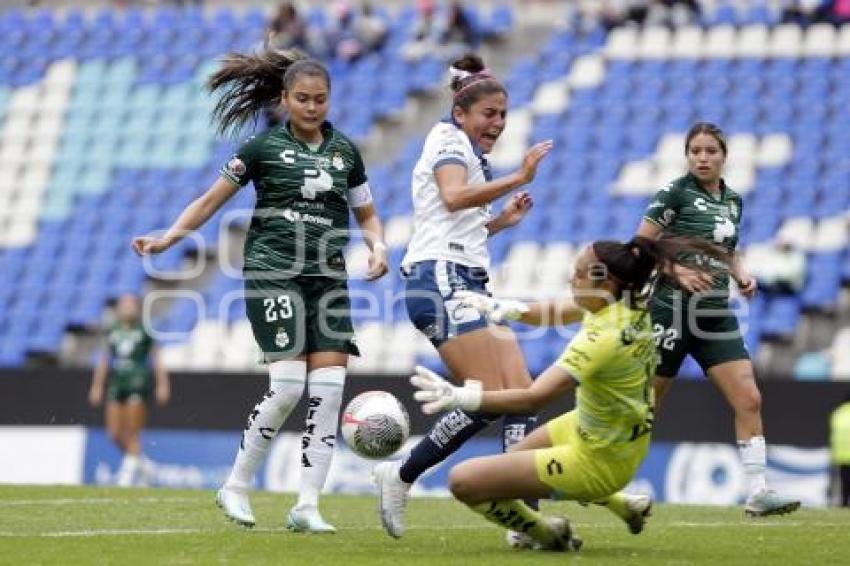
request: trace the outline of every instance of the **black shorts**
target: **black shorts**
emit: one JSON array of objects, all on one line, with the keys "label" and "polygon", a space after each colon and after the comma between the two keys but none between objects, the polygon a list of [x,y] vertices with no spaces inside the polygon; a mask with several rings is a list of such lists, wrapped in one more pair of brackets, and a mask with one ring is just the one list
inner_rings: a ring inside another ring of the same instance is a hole
[{"label": "black shorts", "polygon": [[656,370],[656,375],[670,378],[675,377],[686,356],[691,354],[705,372],[715,366],[725,362],[750,359],[736,316],[728,307],[723,309],[710,309],[706,307],[698,311],[689,310],[687,306],[671,306],[667,302],[652,298],[649,303],[654,335],[660,356],[660,363]]},{"label": "black shorts", "polygon": [[289,279],[246,279],[245,286],[246,311],[255,338],[267,363],[313,353],[329,351],[360,355],[355,343],[347,281],[343,279],[316,276],[312,277],[303,276]]}]

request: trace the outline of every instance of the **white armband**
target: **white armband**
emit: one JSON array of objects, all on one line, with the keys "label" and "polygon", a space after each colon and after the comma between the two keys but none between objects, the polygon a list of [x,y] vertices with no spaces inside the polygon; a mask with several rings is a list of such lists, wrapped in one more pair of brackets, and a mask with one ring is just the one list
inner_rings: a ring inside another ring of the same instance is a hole
[{"label": "white armband", "polygon": [[373,201],[370,189],[368,182],[365,182],[360,185],[349,189],[349,206],[352,208],[362,207],[372,203]]}]

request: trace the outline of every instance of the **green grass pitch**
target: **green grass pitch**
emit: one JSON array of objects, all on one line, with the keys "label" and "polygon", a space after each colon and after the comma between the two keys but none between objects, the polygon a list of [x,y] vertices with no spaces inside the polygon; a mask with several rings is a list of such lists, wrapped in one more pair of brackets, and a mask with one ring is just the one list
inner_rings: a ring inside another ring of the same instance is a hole
[{"label": "green grass pitch", "polygon": [[408,511],[408,533],[400,540],[389,539],[379,527],[374,497],[327,496],[322,500],[325,517],[340,529],[336,535],[289,534],[282,526],[284,514],[294,502],[294,496],[261,492],[251,498],[259,524],[249,531],[227,522],[215,505],[212,491],[75,487],[28,487],[0,486],[0,564],[287,564],[324,565],[486,564],[490,565],[563,563],[606,564],[787,565],[850,564],[850,510],[804,509],[787,517],[744,519],[741,508],[657,505],[644,533],[633,537],[620,521],[601,508],[584,508],[571,503],[544,503],[544,513],[568,515],[585,544],[577,554],[559,554],[507,549],[501,531],[454,501],[446,499],[412,499]]}]

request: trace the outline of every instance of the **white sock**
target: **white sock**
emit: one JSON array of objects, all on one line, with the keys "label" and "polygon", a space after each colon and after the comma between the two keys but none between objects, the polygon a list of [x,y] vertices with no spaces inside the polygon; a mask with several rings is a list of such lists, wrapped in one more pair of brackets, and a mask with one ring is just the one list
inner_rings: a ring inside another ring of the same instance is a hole
[{"label": "white sock", "polygon": [[746,477],[748,494],[752,495],[766,488],[766,481],[765,477],[766,465],[766,445],[764,436],[755,436],[745,441],[738,440],[738,446]]},{"label": "white sock", "polygon": [[243,432],[242,440],[230,475],[224,487],[244,491],[252,487],[256,471],[267,455],[273,439],[302,396],[306,377],[306,361],[285,360],[274,362],[269,365],[270,381],[270,389],[249,415],[247,425]]},{"label": "white sock", "polygon": [[123,487],[128,487],[132,485],[137,475],[141,462],[140,455],[125,453],[119,470],[116,479],[116,485]]},{"label": "white sock", "polygon": [[320,492],[324,485],[331,463],[336,436],[346,372],[346,367],[332,366],[311,371],[308,375],[309,402],[304,434],[302,440],[302,472],[297,507],[310,506],[317,506]]}]

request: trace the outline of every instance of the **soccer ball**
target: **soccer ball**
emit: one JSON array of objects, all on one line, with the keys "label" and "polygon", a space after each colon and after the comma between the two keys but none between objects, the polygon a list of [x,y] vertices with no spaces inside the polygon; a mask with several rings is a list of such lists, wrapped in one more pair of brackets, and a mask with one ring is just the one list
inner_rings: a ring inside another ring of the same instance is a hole
[{"label": "soccer ball", "polygon": [[350,448],[360,456],[371,459],[381,459],[390,456],[402,447],[409,436],[410,426],[408,413],[396,397],[386,391],[368,391],[358,395],[351,400],[343,412],[341,428],[343,437]]}]

